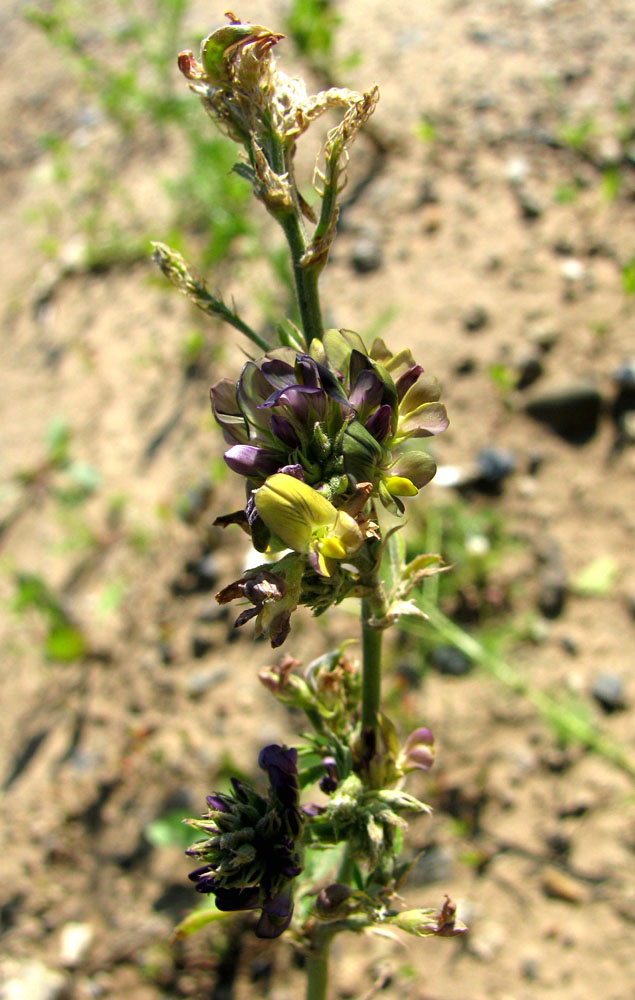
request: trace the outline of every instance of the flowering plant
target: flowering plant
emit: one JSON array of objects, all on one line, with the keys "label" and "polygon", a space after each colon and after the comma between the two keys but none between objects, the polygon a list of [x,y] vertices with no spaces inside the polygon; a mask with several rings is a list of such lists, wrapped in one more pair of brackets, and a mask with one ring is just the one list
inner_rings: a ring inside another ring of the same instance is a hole
[{"label": "flowering plant", "polygon": [[[377,87],[363,94],[335,87],[310,97],[303,82],[278,70],[272,51],[283,36],[228,15],[229,23],[204,39],[199,60],[190,51],[179,55],[179,66],[211,118],[241,148],[242,158],[236,168],[284,231],[291,256],[301,324],[281,323],[273,344],[253,330],[198,279],[178,253],[156,244],[154,256],[165,274],[201,308],[235,326],[259,351],[244,364],[237,380],[222,378],[211,390],[212,411],[227,444],[224,461],[244,482],[244,501],[238,509],[218,517],[216,524],[241,527],[262,559],[217,594],[218,602],[246,601],[235,626],[255,620],[256,635],[266,635],[274,649],[287,640],[296,607],[309,606],[317,616],[349,595],[361,599],[362,668],[348,658],[344,646],[313,661],[303,675],[291,655],[260,672],[260,680],[283,703],[302,710],[313,728],[299,749],[272,745],[262,749],[258,762],[270,779],[267,795],[233,778],[231,792],[209,795],[206,815],[188,822],[204,836],[187,852],[201,863],[190,876],[198,892],[213,895],[217,911],[260,910],[255,934],[273,939],[288,929],[307,956],[307,1000],[326,997],[329,942],[337,932],[391,924],[418,936],[458,934],[464,929],[449,898],[439,910],[403,910],[394,894],[409,866],[398,858],[407,815],[428,812],[430,808],[403,788],[407,773],[432,767],[435,747],[430,730],[421,726],[401,745],[394,726],[380,708],[382,634],[400,615],[417,611],[407,597],[424,575],[439,571],[439,556],[422,554],[407,564],[397,522],[387,529],[386,516],[398,517],[436,473],[430,454],[411,443],[441,433],[449,424],[437,379],[427,374],[408,349],[394,353],[378,338],[368,348],[357,332],[323,328],[317,283],[336,233],[339,196],[345,183],[349,147],[378,103]],[[296,144],[316,119],[331,109],[341,112],[341,122],[328,133],[313,176],[321,207],[315,212],[300,193],[293,169]],[[334,849],[340,858],[329,875],[315,885],[304,868],[308,851]],[[323,801],[300,803],[300,789],[317,782]],[[391,571],[380,572],[387,549]]]}]

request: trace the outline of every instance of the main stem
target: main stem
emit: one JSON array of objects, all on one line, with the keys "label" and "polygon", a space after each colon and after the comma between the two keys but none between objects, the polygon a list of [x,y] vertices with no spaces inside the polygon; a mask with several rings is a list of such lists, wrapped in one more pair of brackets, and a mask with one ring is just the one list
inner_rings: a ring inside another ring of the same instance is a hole
[{"label": "main stem", "polygon": [[307,349],[314,338],[322,342],[324,335],[324,330],[318,288],[319,269],[315,266],[303,267],[301,261],[307,247],[306,239],[301,217],[301,212],[292,170],[280,136],[272,125],[269,140],[269,158],[272,169],[280,176],[286,176],[292,179],[293,209],[279,213],[273,213],[284,231],[290,251],[297,301]]},{"label": "main stem", "polygon": [[333,935],[330,927],[323,925],[317,925],[313,933],[313,942],[306,961],[307,986],[305,996],[307,1000],[326,1000],[328,984],[328,968],[330,944]]},{"label": "main stem", "polygon": [[362,652],[362,707],[361,720],[363,729],[371,728],[377,729],[380,702],[381,680],[381,655],[383,630],[371,626],[370,621],[373,616],[373,608],[371,602],[368,598],[363,598],[361,604]]},{"label": "main stem", "polygon": [[306,242],[298,216],[294,213],[283,216],[280,221],[288,243],[291,255],[296,294],[305,340],[308,347],[313,339],[322,340],[324,335],[324,329],[321,312],[318,289],[318,274],[315,267],[306,268],[301,265],[300,261],[306,249]]}]

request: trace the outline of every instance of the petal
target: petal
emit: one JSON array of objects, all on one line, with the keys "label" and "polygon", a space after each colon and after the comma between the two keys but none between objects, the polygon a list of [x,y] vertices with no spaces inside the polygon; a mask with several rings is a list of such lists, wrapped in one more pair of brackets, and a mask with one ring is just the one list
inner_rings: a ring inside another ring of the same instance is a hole
[{"label": "petal", "polygon": [[405,416],[399,418],[398,433],[404,436],[424,437],[438,434],[445,430],[449,424],[446,410],[443,404],[436,402],[430,402],[422,405]]},{"label": "petal", "polygon": [[354,331],[331,329],[324,334],[324,346],[331,367],[343,375],[347,374],[349,360],[352,350],[358,350],[363,354],[367,354],[363,339]]},{"label": "petal", "polygon": [[271,387],[268,381],[254,362],[247,362],[243,367],[236,386],[236,396],[239,409],[248,424],[262,431],[269,432],[270,416],[269,411],[260,409],[259,405],[269,396]]},{"label": "petal", "polygon": [[359,526],[352,516],[341,509],[337,514],[336,522],[330,533],[330,538],[337,538],[344,545],[345,555],[350,555],[358,551],[363,542],[363,535]]},{"label": "petal", "polygon": [[294,371],[293,366],[279,359],[266,360],[260,364],[260,370],[272,388],[279,390],[287,386],[295,384],[297,380]]},{"label": "petal", "polygon": [[291,548],[299,552],[307,552],[315,528],[334,525],[337,512],[331,503],[322,495],[303,482],[289,475],[279,473],[269,477],[263,486],[255,492],[255,502],[258,513],[269,529]]},{"label": "petal", "polygon": [[400,413],[404,415],[416,409],[422,404],[430,402],[436,402],[440,399],[441,391],[440,381],[435,376],[427,375],[419,377],[404,394],[400,404]]},{"label": "petal", "polygon": [[326,558],[341,559],[345,558],[347,554],[345,544],[338,538],[330,536],[320,541],[319,546],[320,553]]},{"label": "petal", "polygon": [[422,366],[416,364],[401,375],[397,380],[396,384],[398,399],[402,400],[406,393],[417,380],[423,371]]},{"label": "petal", "polygon": [[358,411],[365,411],[359,418],[364,420],[365,415],[379,407],[383,400],[383,385],[376,373],[368,369],[360,372],[355,381],[354,385],[349,394],[349,403]]},{"label": "petal", "polygon": [[300,440],[291,422],[284,417],[274,412],[271,417],[271,430],[275,437],[283,444],[292,449],[299,446]]},{"label": "petal", "polygon": [[280,458],[260,447],[244,444],[236,444],[225,452],[224,459],[229,468],[241,475],[249,477],[265,478],[275,472],[280,464]]},{"label": "petal", "polygon": [[218,909],[222,911],[236,911],[253,909],[257,907],[259,903],[259,891],[257,887],[249,887],[245,888],[220,888],[215,891],[215,902]]},{"label": "petal", "polygon": [[298,354],[295,366],[296,382],[306,387],[315,388],[319,388],[319,375],[318,366],[315,360],[306,354]]},{"label": "petal", "polygon": [[385,403],[372,413],[364,425],[366,429],[372,436],[377,441],[381,443],[385,438],[390,430],[392,413],[392,407]]},{"label": "petal", "polygon": [[385,365],[392,357],[392,353],[388,348],[382,338],[376,337],[374,340],[369,353],[371,358],[376,361],[378,361]]},{"label": "petal", "polygon": [[416,362],[410,349],[406,348],[391,356],[391,358],[383,362],[385,368],[391,375],[395,382],[409,369],[415,366]]},{"label": "petal", "polygon": [[436,473],[436,464],[427,453],[418,451],[410,451],[401,455],[390,471],[392,476],[403,477],[411,481],[418,490],[428,484]]},{"label": "petal", "polygon": [[418,491],[417,487],[408,478],[397,476],[389,476],[384,479],[385,485],[391,496],[407,497],[416,495]]},{"label": "petal", "polygon": [[230,379],[223,379],[210,389],[210,395],[213,414],[223,433],[225,440],[242,444],[248,440],[248,431],[246,423],[239,410],[236,398],[236,386]]}]

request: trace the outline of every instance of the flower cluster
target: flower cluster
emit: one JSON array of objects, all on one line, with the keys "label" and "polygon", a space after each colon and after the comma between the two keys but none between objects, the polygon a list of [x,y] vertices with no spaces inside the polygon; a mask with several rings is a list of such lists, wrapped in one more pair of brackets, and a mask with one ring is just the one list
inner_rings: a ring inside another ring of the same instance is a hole
[{"label": "flower cluster", "polygon": [[198,892],[214,894],[217,908],[224,911],[262,909],[255,935],[264,938],[277,938],[289,925],[293,912],[293,879],[303,870],[296,844],[301,832],[303,816],[298,807],[297,750],[272,745],[264,748],[259,755],[259,766],[268,773],[270,787],[268,797],[263,796],[240,780],[232,778],[233,793],[215,793],[207,798],[209,812],[201,819],[190,819],[187,823],[206,835],[206,839],[196,843],[186,852],[190,855],[204,863],[189,875]]},{"label": "flower cluster", "polygon": [[[248,494],[275,472],[288,472],[324,493],[337,507],[350,500],[360,483],[372,483],[372,491],[390,510],[404,512],[399,497],[414,495],[433,478],[437,467],[426,452],[403,450],[405,440],[438,434],[449,425],[445,408],[439,401],[440,387],[437,379],[424,373],[407,348],[393,356],[378,337],[368,353],[360,336],[351,331],[328,330],[322,343],[311,344],[311,354],[296,354],[288,348],[276,349],[260,361],[246,363],[236,384],[225,378],[211,389],[213,413],[229,445],[224,458],[229,467],[247,479]],[[253,528],[254,513],[248,499],[247,516]]]},{"label": "flower cluster", "polygon": [[[256,615],[258,631],[270,635],[275,646],[286,638],[290,613],[301,602],[320,612],[347,595],[360,579],[354,568],[363,559],[362,544],[377,537],[373,506],[376,499],[394,514],[404,513],[403,497],[413,496],[435,476],[436,464],[426,452],[408,449],[409,439],[433,436],[449,425],[437,379],[424,373],[407,348],[393,356],[379,338],[368,353],[360,336],[351,331],[328,330],[322,342],[311,344],[310,353],[296,353],[289,348],[274,349],[258,362],[247,361],[236,384],[224,378],[211,389],[212,411],[229,446],[224,455],[228,467],[245,478],[246,502],[244,510],[219,518],[217,524],[240,523],[249,533],[256,550],[272,553],[288,548],[302,557],[302,572],[289,584],[290,561],[259,569],[218,594],[221,603],[244,595],[255,605],[238,619],[237,625]],[[260,601],[263,572],[276,591]],[[275,618],[278,626],[272,631],[268,623]]]}]

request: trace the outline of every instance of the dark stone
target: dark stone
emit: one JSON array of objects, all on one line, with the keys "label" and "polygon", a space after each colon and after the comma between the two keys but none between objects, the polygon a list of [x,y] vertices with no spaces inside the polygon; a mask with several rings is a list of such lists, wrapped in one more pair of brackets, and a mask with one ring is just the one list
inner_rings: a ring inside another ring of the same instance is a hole
[{"label": "dark stone", "polygon": [[613,381],[621,388],[635,390],[635,360],[630,359],[624,362],[612,374]]},{"label": "dark stone", "polygon": [[174,597],[191,596],[200,593],[207,593],[217,586],[219,576],[216,559],[213,553],[206,552],[196,559],[190,559],[185,563],[184,570],[171,584],[171,591]]},{"label": "dark stone", "polygon": [[543,453],[539,452],[532,452],[528,454],[527,467],[527,474],[533,477],[537,474],[544,462],[545,457]]},{"label": "dark stone", "polygon": [[479,450],[476,456],[476,467],[479,480],[491,485],[498,484],[512,473],[515,467],[515,457],[508,451],[489,446]]},{"label": "dark stone", "polygon": [[212,649],[213,643],[208,639],[194,634],[191,639],[191,649],[192,655],[196,658],[202,658]]},{"label": "dark stone", "polygon": [[475,305],[468,310],[463,316],[462,323],[464,330],[468,332],[477,332],[484,328],[489,323],[489,315],[485,308],[481,306]]},{"label": "dark stone", "polygon": [[515,388],[519,390],[525,389],[535,382],[543,373],[544,368],[541,359],[533,353],[520,358],[516,365],[516,377]]},{"label": "dark stone", "polygon": [[578,645],[574,640],[567,636],[563,636],[561,639],[561,645],[563,649],[568,655],[573,657],[578,655],[579,650]]},{"label": "dark stone", "polygon": [[227,671],[223,668],[200,671],[198,671],[188,676],[185,682],[185,686],[188,696],[192,698],[197,698],[202,696],[214,687],[226,679],[228,675]]},{"label": "dark stone", "polygon": [[351,253],[351,263],[355,271],[360,274],[367,274],[379,269],[383,262],[383,254],[382,247],[378,239],[372,238],[368,236],[361,236],[356,240]]},{"label": "dark stone", "polygon": [[204,605],[200,610],[197,616],[197,621],[201,623],[212,624],[219,622],[226,621],[229,615],[229,608],[225,605],[219,605],[216,601],[212,601]]},{"label": "dark stone", "polygon": [[211,499],[212,493],[212,487],[209,479],[202,479],[199,483],[188,489],[179,499],[177,503],[177,514],[186,524],[194,524],[207,508]]},{"label": "dark stone", "polygon": [[595,435],[601,408],[602,398],[598,390],[592,385],[585,383],[577,383],[546,391],[534,396],[525,406],[526,413],[535,420],[545,424],[553,431],[572,444],[583,444]]},{"label": "dark stone", "polygon": [[533,221],[540,217],[543,213],[543,207],[536,197],[523,186],[521,185],[515,187],[516,199],[523,219],[529,221]]},{"label": "dark stone", "polygon": [[153,905],[153,909],[158,912],[166,912],[174,923],[178,923],[183,917],[188,910],[192,909],[192,898],[193,894],[190,886],[181,882],[176,882],[167,886],[155,901]]},{"label": "dark stone", "polygon": [[255,957],[249,964],[249,978],[252,983],[258,983],[268,984],[271,979],[273,968],[273,962],[271,957]]},{"label": "dark stone", "polygon": [[421,683],[422,679],[420,670],[414,665],[406,661],[400,661],[395,668],[395,674],[398,682],[405,690],[415,690],[421,687]]},{"label": "dark stone", "polygon": [[560,859],[565,858],[570,854],[571,846],[571,838],[559,830],[555,830],[546,835],[545,840],[546,845],[553,856]]},{"label": "dark stone", "polygon": [[168,665],[172,663],[174,659],[174,653],[171,645],[168,641],[162,640],[158,643],[159,656],[161,661],[164,665]]},{"label": "dark stone", "polygon": [[608,714],[625,708],[626,704],[624,698],[624,689],[623,680],[616,675],[608,673],[601,673],[596,676],[593,682],[592,689],[592,695],[604,711]]},{"label": "dark stone", "polygon": [[545,618],[556,619],[563,611],[567,594],[567,585],[566,574],[562,568],[552,565],[547,565],[540,575],[539,584],[538,607]]},{"label": "dark stone", "polygon": [[434,844],[427,848],[416,864],[415,871],[414,884],[421,885],[436,882],[444,882],[450,880],[452,872],[453,862],[452,856],[440,845]]},{"label": "dark stone", "polygon": [[439,198],[435,190],[432,180],[426,177],[423,180],[421,184],[417,201],[417,206],[435,205],[439,203]]},{"label": "dark stone", "polygon": [[449,676],[462,676],[470,672],[473,666],[473,662],[468,656],[455,646],[449,645],[440,645],[433,648],[429,655],[429,662],[441,674]]},{"label": "dark stone", "polygon": [[534,957],[525,957],[521,963],[520,970],[522,978],[528,981],[536,981],[539,976],[540,966],[538,960]]},{"label": "dark stone", "polygon": [[466,376],[474,373],[476,369],[476,363],[473,357],[466,357],[457,363],[454,370],[457,376]]}]

